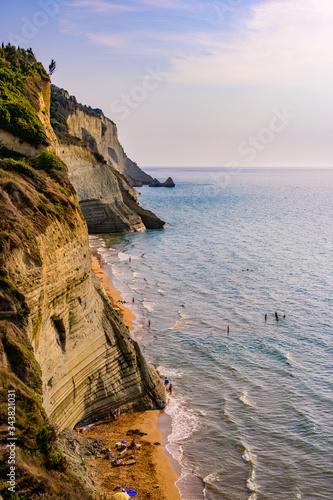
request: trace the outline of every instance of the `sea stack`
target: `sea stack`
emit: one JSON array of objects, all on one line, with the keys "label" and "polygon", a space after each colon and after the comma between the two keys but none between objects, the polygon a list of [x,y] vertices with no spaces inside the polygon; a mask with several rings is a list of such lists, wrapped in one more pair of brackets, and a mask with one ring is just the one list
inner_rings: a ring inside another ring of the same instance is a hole
[{"label": "sea stack", "polygon": [[149,185],[149,187],[165,187],[170,188],[175,187],[175,184],[172,178],[171,177],[167,177],[169,178],[163,183],[161,183],[158,179],[154,178],[152,182]]}]

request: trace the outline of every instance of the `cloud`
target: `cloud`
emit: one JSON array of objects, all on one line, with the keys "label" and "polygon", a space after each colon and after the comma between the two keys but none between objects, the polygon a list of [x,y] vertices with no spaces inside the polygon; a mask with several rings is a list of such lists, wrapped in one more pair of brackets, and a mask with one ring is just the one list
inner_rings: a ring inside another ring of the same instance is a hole
[{"label": "cloud", "polygon": [[67,4],[66,3],[66,7],[77,8],[88,11],[92,11],[98,13],[118,12],[125,11],[133,11],[138,10],[131,6],[119,4],[110,3],[106,1],[100,0],[74,0]]},{"label": "cloud", "polygon": [[114,47],[119,49],[128,48],[130,47],[130,43],[128,39],[126,34],[107,34],[87,33],[86,36],[88,39],[97,44],[109,47]]},{"label": "cloud", "polygon": [[[90,32],[85,35],[92,42],[103,46],[116,48],[118,53],[127,54],[131,56],[138,55],[149,57],[155,56],[159,57],[163,57],[170,60],[170,56],[180,56],[192,49],[192,33],[190,37],[185,33],[164,32],[149,30],[139,30],[137,31],[114,33],[94,33]],[[205,45],[204,39],[205,34],[200,33],[196,33],[197,47],[201,44],[204,49]]]},{"label": "cloud", "polygon": [[174,0],[142,0],[142,4],[161,9],[172,10],[184,10],[193,11],[195,7],[196,3],[197,2],[188,3],[190,2],[185,2]]},{"label": "cloud", "polygon": [[[180,83],[198,83],[297,86],[304,86],[314,90],[331,89],[333,82],[333,53],[331,49],[333,42],[332,22],[333,18],[333,3],[329,0],[283,0],[262,2],[251,8],[248,18],[240,17],[232,32],[227,37],[225,32],[207,34],[204,42],[207,51],[207,55],[185,55],[181,58],[174,58],[173,62],[172,81]],[[202,46],[204,40],[199,40],[198,45]]]},{"label": "cloud", "polygon": [[73,0],[67,4],[67,6],[92,11],[99,13],[127,11],[133,11],[144,10],[148,7],[152,7],[157,9],[172,10],[180,10],[193,11],[197,7],[202,4],[195,1],[191,2],[172,0],[140,0],[135,3],[135,7],[133,4],[129,5],[119,4],[102,0]]}]

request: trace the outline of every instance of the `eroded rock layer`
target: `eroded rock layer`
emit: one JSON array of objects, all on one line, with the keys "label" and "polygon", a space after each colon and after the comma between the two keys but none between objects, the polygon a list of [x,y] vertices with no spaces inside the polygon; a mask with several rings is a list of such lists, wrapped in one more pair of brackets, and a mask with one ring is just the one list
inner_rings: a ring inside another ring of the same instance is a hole
[{"label": "eroded rock layer", "polygon": [[141,170],[136,163],[129,159],[119,141],[116,124],[101,113],[98,116],[85,113],[82,109],[75,109],[75,112],[69,115],[67,121],[68,128],[71,135],[78,137],[87,142],[91,148],[103,156],[109,165],[113,167],[119,172],[125,175],[134,185],[139,186],[143,184],[148,184],[153,180],[152,177]]},{"label": "eroded rock layer", "polygon": [[153,179],[146,174],[133,162],[128,158],[119,142],[116,125],[99,110],[93,110],[77,103],[75,98],[62,89],[52,86],[52,93],[51,120],[59,139],[52,142],[58,155],[67,165],[69,177],[77,192],[82,210],[88,225],[89,232],[93,234],[140,231],[146,229],[156,229],[164,227],[164,222],[151,212],[141,207],[137,199],[137,193],[131,185],[149,184]]}]

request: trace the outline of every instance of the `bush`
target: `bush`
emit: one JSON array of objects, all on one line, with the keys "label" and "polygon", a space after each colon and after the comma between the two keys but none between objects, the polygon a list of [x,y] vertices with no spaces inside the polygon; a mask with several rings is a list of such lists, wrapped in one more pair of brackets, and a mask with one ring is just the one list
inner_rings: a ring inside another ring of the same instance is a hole
[{"label": "bush", "polygon": [[44,170],[47,174],[55,170],[59,170],[66,173],[67,168],[64,162],[55,154],[49,151],[44,151],[40,154],[30,159],[29,162],[35,169],[40,170]]},{"label": "bush", "polygon": [[36,439],[37,444],[41,452],[46,456],[51,452],[52,445],[56,440],[56,435],[54,430],[51,426],[47,425],[44,425],[37,434]]},{"label": "bush", "polygon": [[5,47],[0,48],[0,127],[17,136],[23,140],[33,145],[48,144],[47,136],[37,114],[39,108],[38,95],[42,87],[43,82],[48,80],[47,73],[41,64],[37,62],[32,52],[27,51],[14,47],[9,44]]}]

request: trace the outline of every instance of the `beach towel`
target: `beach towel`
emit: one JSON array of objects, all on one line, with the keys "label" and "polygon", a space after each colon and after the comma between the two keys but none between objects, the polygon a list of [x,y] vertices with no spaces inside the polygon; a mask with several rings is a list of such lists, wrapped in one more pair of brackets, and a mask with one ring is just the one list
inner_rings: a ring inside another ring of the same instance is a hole
[{"label": "beach towel", "polygon": [[123,489],[122,491],[128,494],[130,498],[131,497],[137,497],[137,492],[133,489]]}]

